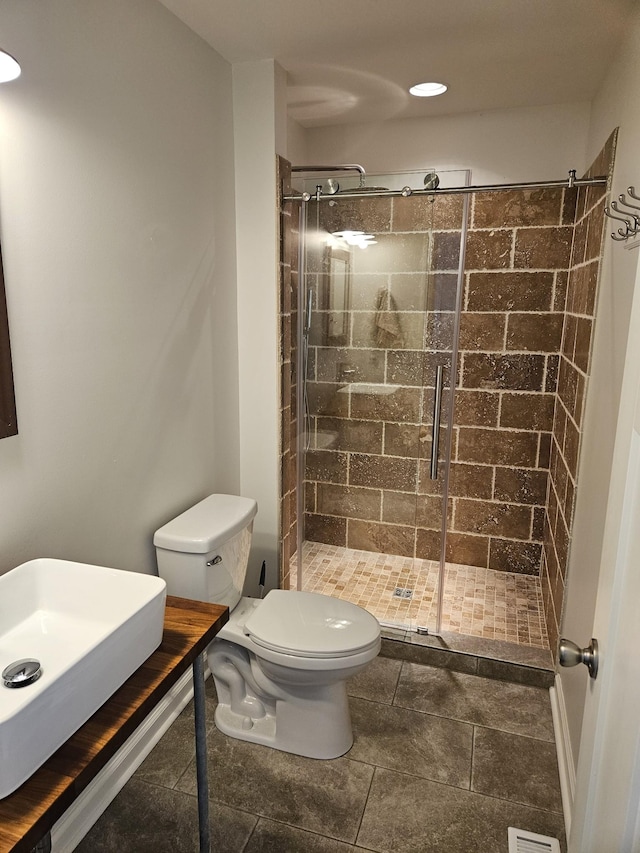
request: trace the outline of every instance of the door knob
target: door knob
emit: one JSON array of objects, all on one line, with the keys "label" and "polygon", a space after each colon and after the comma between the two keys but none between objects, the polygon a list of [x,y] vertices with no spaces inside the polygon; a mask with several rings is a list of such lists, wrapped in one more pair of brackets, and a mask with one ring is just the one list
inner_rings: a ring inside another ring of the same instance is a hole
[{"label": "door knob", "polygon": [[570,667],[583,663],[587,666],[591,679],[597,678],[599,656],[598,647],[598,641],[592,638],[590,645],[582,649],[572,641],[562,638],[559,645],[559,661],[561,666]]}]

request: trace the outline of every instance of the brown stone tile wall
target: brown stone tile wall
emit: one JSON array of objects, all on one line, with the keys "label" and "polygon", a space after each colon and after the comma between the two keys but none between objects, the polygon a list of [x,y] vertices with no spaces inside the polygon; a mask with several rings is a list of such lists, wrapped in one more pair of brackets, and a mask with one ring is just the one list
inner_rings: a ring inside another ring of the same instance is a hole
[{"label": "brown stone tile wall", "polygon": [[[297,482],[298,478],[296,373],[297,369],[297,305],[299,265],[298,252],[299,204],[291,203],[283,204],[279,197],[280,223],[279,305],[280,355],[280,416],[281,420],[280,439],[280,562],[279,573],[280,589],[296,588],[296,579],[290,577],[291,558],[297,549]],[[282,158],[278,158],[278,185],[282,194],[288,194],[291,189],[291,165]]]},{"label": "brown stone tile wall", "polygon": [[576,192],[560,189],[476,193],[472,199],[465,260],[465,285],[461,317],[450,496],[451,512],[448,523],[446,560],[513,572],[539,574],[543,529],[558,361],[563,325],[563,303],[570,257]]},{"label": "brown stone tile wall", "polygon": [[[546,620],[551,648],[556,649],[561,620],[572,528],[582,427],[590,366],[591,345],[604,234],[605,187],[579,188],[576,207],[575,229],[569,273],[564,296],[564,326],[559,358],[556,402],[550,449],[550,469],[548,497],[543,539],[544,543],[541,577]],[[586,175],[592,177],[612,174],[616,135],[615,131]]]}]

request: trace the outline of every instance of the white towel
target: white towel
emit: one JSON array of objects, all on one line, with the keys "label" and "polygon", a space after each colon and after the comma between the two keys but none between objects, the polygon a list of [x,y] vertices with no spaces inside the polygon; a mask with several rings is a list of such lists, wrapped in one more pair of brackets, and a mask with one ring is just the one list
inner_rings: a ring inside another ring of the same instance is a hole
[{"label": "white towel", "polygon": [[383,348],[398,348],[402,346],[403,339],[401,326],[396,303],[390,292],[386,287],[381,287],[378,292],[376,299],[375,330],[375,341],[377,346]]}]

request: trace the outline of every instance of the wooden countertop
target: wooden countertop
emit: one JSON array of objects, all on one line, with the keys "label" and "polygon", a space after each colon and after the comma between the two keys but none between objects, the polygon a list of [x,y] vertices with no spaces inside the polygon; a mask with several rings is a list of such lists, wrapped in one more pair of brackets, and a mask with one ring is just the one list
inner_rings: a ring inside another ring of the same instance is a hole
[{"label": "wooden countertop", "polygon": [[163,638],[160,646],[147,660],[71,738],[14,793],[0,801],[0,853],[29,853],[50,829],[199,655],[228,620],[228,608],[217,605],[169,596],[166,605]]}]

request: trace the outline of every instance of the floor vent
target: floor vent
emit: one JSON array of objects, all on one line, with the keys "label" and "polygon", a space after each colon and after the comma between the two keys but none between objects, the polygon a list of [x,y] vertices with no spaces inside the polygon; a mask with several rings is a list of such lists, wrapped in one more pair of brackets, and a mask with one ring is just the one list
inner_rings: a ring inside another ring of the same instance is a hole
[{"label": "floor vent", "polygon": [[560,853],[560,845],[557,839],[510,827],[508,829],[508,853]]},{"label": "floor vent", "polygon": [[394,590],[392,598],[393,597],[405,599],[412,599],[413,595],[413,590],[406,588],[401,588],[399,587]]}]

